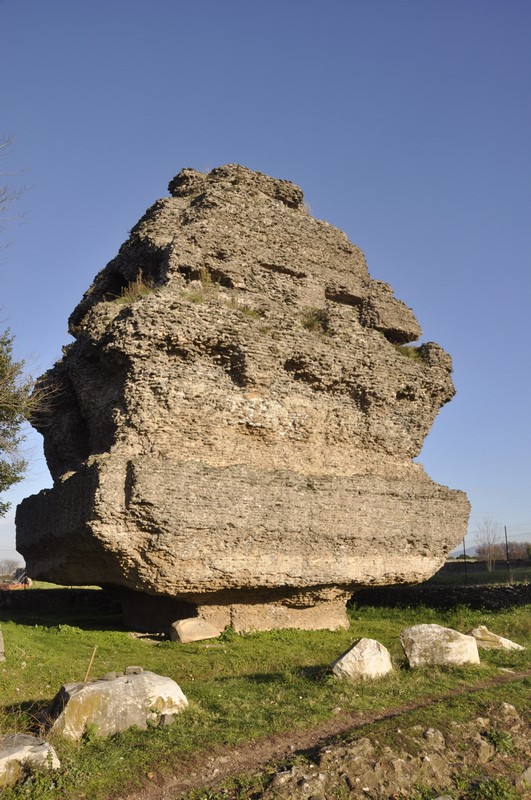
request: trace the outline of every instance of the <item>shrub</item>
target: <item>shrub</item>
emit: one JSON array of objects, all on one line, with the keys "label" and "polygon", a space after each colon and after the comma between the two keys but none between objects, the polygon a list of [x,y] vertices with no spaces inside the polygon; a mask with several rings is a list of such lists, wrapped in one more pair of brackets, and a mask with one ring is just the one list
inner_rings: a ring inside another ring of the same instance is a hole
[{"label": "shrub", "polygon": [[135,279],[122,289],[119,296],[113,301],[121,305],[127,305],[153,292],[155,288],[151,280],[147,279],[143,276],[142,270],[139,271]]},{"label": "shrub", "polygon": [[306,308],[301,315],[301,320],[303,327],[310,331],[325,334],[329,333],[329,317],[326,309],[314,308]]},{"label": "shrub", "polygon": [[419,348],[401,344],[393,344],[393,346],[397,352],[401,354],[401,355],[414,361],[423,361],[422,356],[419,350]]}]

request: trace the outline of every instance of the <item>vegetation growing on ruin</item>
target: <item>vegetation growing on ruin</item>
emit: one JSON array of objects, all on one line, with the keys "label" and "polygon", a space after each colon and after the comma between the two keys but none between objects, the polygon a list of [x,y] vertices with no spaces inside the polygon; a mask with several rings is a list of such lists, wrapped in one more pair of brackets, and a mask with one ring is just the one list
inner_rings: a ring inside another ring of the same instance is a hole
[{"label": "vegetation growing on ruin", "polygon": [[115,298],[114,302],[120,305],[128,305],[133,302],[152,293],[156,288],[152,281],[144,276],[142,270],[140,270],[134,280],[130,281],[128,285],[121,290],[120,295]]},{"label": "vegetation growing on ruin", "polygon": [[393,346],[397,352],[401,354],[401,355],[414,361],[422,362],[423,359],[418,347],[402,344],[393,344]]},{"label": "vegetation growing on ruin", "polygon": [[306,308],[301,315],[301,322],[304,328],[315,333],[326,334],[329,332],[329,317],[326,309],[316,308]]},{"label": "vegetation growing on ruin", "polygon": [[199,273],[199,280],[194,281],[192,285],[181,292],[181,296],[193,303],[199,303],[208,302],[217,297],[220,285],[206,268],[202,268]]},{"label": "vegetation growing on ruin", "polygon": [[181,296],[185,299],[193,303],[204,303],[219,299],[222,303],[246,317],[253,319],[259,319],[263,318],[264,314],[263,310],[254,308],[246,303],[241,301],[238,293],[236,289],[230,289],[230,294],[220,291],[228,288],[221,285],[209,271],[204,268],[200,270],[200,276],[199,281],[195,281],[193,285],[181,292]]}]

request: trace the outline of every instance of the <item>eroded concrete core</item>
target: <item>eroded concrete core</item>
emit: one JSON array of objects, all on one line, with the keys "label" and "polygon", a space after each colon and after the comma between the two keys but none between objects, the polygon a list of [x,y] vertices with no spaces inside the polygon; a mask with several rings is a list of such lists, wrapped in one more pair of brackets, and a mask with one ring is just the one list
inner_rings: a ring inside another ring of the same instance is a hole
[{"label": "eroded concrete core", "polygon": [[465,533],[469,509],[465,494],[431,482],[420,464],[413,462],[438,412],[454,395],[450,357],[434,342],[407,348],[422,332],[411,310],[394,296],[391,287],[369,277],[363,253],[338,229],[309,215],[298,187],[233,164],[203,174],[186,168],[169,183],[171,196],[157,201],[134,228],[116,257],[99,273],[69,320],[74,342],[65,348],[63,358],[40,379],[40,387],[51,389],[53,400],[37,421],[55,486],[23,501],[17,512],[17,544],[32,576],[65,584],[106,584],[119,594],[129,623],[145,629],[163,628],[176,619],[200,614],[209,621],[243,630],[283,627],[334,628],[346,624],[344,601],[358,586],[421,581],[433,574]]}]

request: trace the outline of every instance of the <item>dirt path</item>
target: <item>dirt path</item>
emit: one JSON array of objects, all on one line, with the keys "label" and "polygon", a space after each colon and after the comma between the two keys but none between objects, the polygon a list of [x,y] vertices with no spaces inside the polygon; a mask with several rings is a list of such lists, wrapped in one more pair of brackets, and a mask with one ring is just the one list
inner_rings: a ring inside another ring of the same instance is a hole
[{"label": "dirt path", "polygon": [[379,712],[342,713],[319,725],[309,729],[278,734],[237,746],[219,749],[213,757],[203,753],[185,761],[177,774],[169,776],[150,773],[141,790],[125,795],[114,795],[112,800],[177,800],[179,795],[194,789],[211,788],[236,775],[263,771],[269,764],[291,757],[298,753],[320,748],[334,739],[370,724],[450,700],[458,696],[469,695],[493,686],[506,684],[531,676],[531,669],[488,679],[469,688],[457,689],[448,695],[424,697],[415,702],[390,708]]}]

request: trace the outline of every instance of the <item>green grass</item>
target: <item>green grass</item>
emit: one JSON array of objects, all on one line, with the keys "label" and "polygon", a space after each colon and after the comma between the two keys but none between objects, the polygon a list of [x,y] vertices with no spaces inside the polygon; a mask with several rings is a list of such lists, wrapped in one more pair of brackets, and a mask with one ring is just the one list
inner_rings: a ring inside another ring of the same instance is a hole
[{"label": "green grass", "polygon": [[113,302],[119,305],[128,305],[143,297],[152,293],[156,288],[151,281],[143,276],[142,270],[141,269],[134,280],[130,281],[128,285],[121,290],[120,295],[114,298]]},{"label": "green grass", "polygon": [[232,289],[228,297],[226,292],[222,292],[223,287],[210,274],[207,270],[203,269],[200,272],[200,278],[194,287],[181,290],[181,297],[186,300],[195,304],[221,301],[225,305],[244,316],[250,319],[259,320],[263,318],[265,313],[263,309],[257,309],[250,306],[244,302],[241,303],[237,290]]},{"label": "green grass", "polygon": [[[334,740],[335,745],[347,744],[362,737],[368,737],[382,753],[388,747],[398,752],[405,750],[413,756],[418,756],[424,750],[418,739],[418,729],[436,727],[447,738],[455,733],[453,726],[457,723],[465,725],[475,718],[487,716],[505,702],[515,705],[524,718],[528,707],[527,698],[531,684],[531,680],[525,679],[520,683],[497,685],[466,695],[445,699],[425,707],[403,713],[364,726]],[[414,786],[408,800],[436,800],[440,795],[449,796],[454,800],[523,800],[522,792],[514,788],[505,777],[486,777],[484,764],[477,769],[466,773],[458,771],[454,774],[455,787]],[[307,751],[295,755],[279,764],[267,765],[261,774],[242,774],[223,782],[217,789],[195,790],[183,796],[183,800],[240,800],[259,797],[261,792],[268,786],[275,772],[286,770],[299,763],[312,763],[320,751]],[[497,751],[507,755],[514,755],[511,735],[504,731],[494,730],[481,734],[495,746],[504,743]],[[327,793],[327,800],[347,800],[352,797],[348,790],[339,786]],[[518,756],[522,756],[521,752],[515,755],[515,761],[507,763],[505,771],[514,775],[519,768]]]},{"label": "green grass", "polygon": [[[494,631],[530,647],[529,607],[487,613],[461,608],[446,613],[427,608],[403,609],[352,608],[350,631],[279,631],[239,636],[228,630],[221,639],[185,645],[151,639],[137,639],[119,628],[119,618],[89,605],[47,611],[44,605],[31,613],[0,610],[7,660],[0,668],[0,732],[33,731],[36,714],[51,700],[62,683],[82,680],[95,644],[98,648],[90,677],[133,664],[176,679],[190,701],[190,708],[170,727],[139,731],[134,729],[104,741],[90,735],[79,745],[56,739],[54,743],[63,765],[60,774],[6,791],[6,800],[17,798],[107,798],[113,792],[137,785],[151,769],[182,769],[193,756],[275,733],[307,728],[332,717],[338,708],[351,712],[376,711],[433,696],[443,696],[498,675],[501,667],[516,670],[530,667],[529,650],[517,652],[481,651],[482,666],[471,668],[409,670],[405,667],[398,637],[402,627],[420,622],[436,622],[464,631],[482,622]],[[376,638],[389,648],[396,667],[394,673],[374,683],[339,682],[331,675],[329,664],[361,636]],[[504,687],[503,699],[519,694],[512,684]],[[460,699],[455,712],[467,705]],[[472,702],[482,700],[482,691]]]},{"label": "green grass", "polygon": [[394,349],[403,356],[417,362],[423,362],[423,358],[421,353],[418,348],[410,345],[398,344],[393,344]]},{"label": "green grass", "polygon": [[485,737],[495,748],[496,752],[506,754],[511,754],[514,750],[514,745],[511,734],[508,732],[495,728],[485,733]]},{"label": "green grass", "polygon": [[230,302],[233,308],[244,316],[253,319],[261,319],[264,315],[263,311],[257,310],[245,304],[238,304],[236,300],[236,304],[234,306],[234,302]]},{"label": "green grass", "polygon": [[472,562],[468,565],[466,576],[464,562],[454,562],[445,566],[430,579],[426,584],[449,585],[485,585],[513,583],[531,583],[531,565],[513,562],[508,570],[506,564],[498,562],[495,569],[489,572],[486,568],[482,568],[478,562]]},{"label": "green grass", "polygon": [[195,286],[181,290],[181,297],[193,303],[206,303],[216,299],[220,289],[220,284],[213,277],[209,270],[204,267],[199,270],[199,278]]},{"label": "green grass", "polygon": [[326,309],[316,308],[306,308],[301,315],[301,322],[303,327],[309,331],[321,334],[328,334],[330,321],[328,313]]}]

